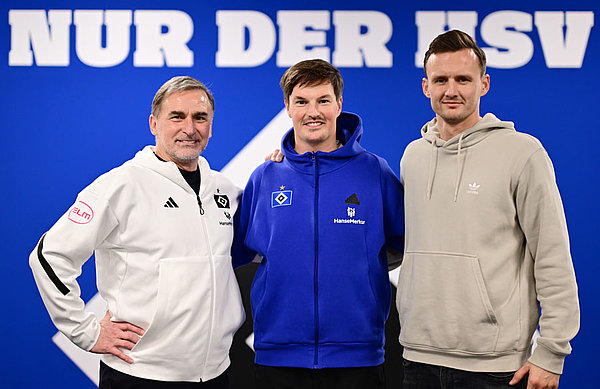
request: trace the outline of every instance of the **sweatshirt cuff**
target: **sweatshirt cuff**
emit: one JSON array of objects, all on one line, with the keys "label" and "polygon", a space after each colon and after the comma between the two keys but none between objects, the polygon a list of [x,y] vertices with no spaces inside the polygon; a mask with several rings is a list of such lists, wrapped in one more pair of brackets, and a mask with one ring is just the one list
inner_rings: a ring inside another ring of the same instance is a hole
[{"label": "sweatshirt cuff", "polygon": [[87,341],[83,344],[78,345],[84,350],[90,352],[91,350],[96,344],[99,338],[100,334],[101,327],[99,323],[94,318],[93,329],[93,337],[89,338],[91,342]]},{"label": "sweatshirt cuff", "polygon": [[551,372],[555,374],[562,374],[563,370],[565,355],[556,354],[546,348],[542,345],[538,343],[532,355],[528,361],[533,364],[543,369]]}]

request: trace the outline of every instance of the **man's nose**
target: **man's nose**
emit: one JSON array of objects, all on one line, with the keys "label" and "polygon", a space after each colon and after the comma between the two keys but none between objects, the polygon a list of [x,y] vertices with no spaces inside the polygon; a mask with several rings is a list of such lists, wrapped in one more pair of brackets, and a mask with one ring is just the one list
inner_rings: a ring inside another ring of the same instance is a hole
[{"label": "man's nose", "polygon": [[193,119],[192,117],[187,117],[183,120],[182,125],[182,131],[187,134],[191,134],[195,132],[194,124]]},{"label": "man's nose", "polygon": [[457,87],[456,82],[452,81],[454,80],[449,80],[447,84],[447,88],[445,94],[448,96],[456,96],[457,94]]},{"label": "man's nose", "polygon": [[316,103],[309,103],[307,107],[307,114],[311,116],[319,116],[319,112],[318,107]]}]

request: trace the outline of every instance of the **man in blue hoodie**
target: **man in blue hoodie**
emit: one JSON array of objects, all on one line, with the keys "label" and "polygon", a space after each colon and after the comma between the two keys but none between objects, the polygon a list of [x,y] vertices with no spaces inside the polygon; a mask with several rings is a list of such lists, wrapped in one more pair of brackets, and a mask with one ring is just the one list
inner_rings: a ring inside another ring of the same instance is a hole
[{"label": "man in blue hoodie", "polygon": [[294,126],[282,139],[283,163],[266,162],[254,171],[244,191],[240,206],[234,244],[234,264],[239,266],[249,262],[257,254],[262,258],[251,289],[251,298],[255,337],[256,365],[255,375],[257,388],[306,388],[315,387],[338,388],[384,388],[384,325],[389,312],[391,295],[386,248],[402,251],[404,231],[403,188],[384,159],[366,151],[359,143],[362,135],[362,124],[359,116],[341,111],[343,83],[339,70],[324,60],[306,60],[298,63],[286,71],[281,80],[286,108]]}]

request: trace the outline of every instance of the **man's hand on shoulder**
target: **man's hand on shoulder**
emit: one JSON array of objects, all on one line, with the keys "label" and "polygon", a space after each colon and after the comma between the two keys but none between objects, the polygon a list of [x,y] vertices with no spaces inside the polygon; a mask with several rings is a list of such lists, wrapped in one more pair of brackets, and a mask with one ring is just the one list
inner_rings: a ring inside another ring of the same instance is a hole
[{"label": "man's hand on shoulder", "polygon": [[108,312],[100,322],[101,329],[99,339],[90,351],[94,353],[103,354],[112,354],[126,362],[132,364],[134,360],[122,352],[120,348],[131,350],[146,330],[127,322],[112,322],[110,312]]},{"label": "man's hand on shoulder", "polygon": [[527,374],[529,374],[527,385],[527,389],[557,389],[559,383],[560,375],[548,371],[528,362],[526,362],[515,374],[509,385],[515,385]]},{"label": "man's hand on shoulder", "polygon": [[278,149],[275,149],[274,151],[269,154],[265,156],[265,162],[270,160],[276,162],[280,162],[282,161],[284,156],[282,152]]}]

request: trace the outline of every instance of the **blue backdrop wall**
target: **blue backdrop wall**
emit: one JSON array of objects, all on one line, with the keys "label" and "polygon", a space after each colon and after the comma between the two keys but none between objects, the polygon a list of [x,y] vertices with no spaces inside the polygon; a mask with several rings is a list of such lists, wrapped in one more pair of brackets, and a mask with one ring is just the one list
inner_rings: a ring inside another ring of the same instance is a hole
[{"label": "blue backdrop wall", "polygon": [[[365,125],[364,146],[386,158],[396,172],[405,145],[420,136],[419,128],[434,115],[421,91],[421,56],[430,39],[447,28],[459,28],[474,34],[488,55],[491,92],[482,99],[482,112],[492,112],[541,140],[553,160],[567,218],[582,309],[581,330],[572,343],[573,355],[567,358],[562,388],[595,388],[595,363],[600,315],[595,303],[600,295],[595,276],[600,272],[595,244],[599,235],[598,166],[600,158],[595,146],[600,143],[597,95],[600,89],[600,33],[594,23],[600,11],[597,1],[506,1],[494,6],[493,2],[465,1],[448,10],[447,2],[431,1],[424,4],[395,2],[339,0],[307,5],[289,1],[154,1],[5,1],[0,6],[1,121],[1,229],[2,281],[0,285],[0,332],[3,336],[0,366],[0,387],[51,387],[94,388],[94,381],[52,339],[56,333],[37,291],[26,260],[41,235],[72,205],[77,193],[97,176],[131,158],[136,151],[154,141],[147,124],[152,96],[164,81],[175,75],[189,74],[205,82],[212,89],[216,102],[213,136],[204,155],[216,170],[224,168],[240,185],[264,153],[278,145],[279,135],[290,124],[281,112],[284,107],[278,82],[285,69],[298,60],[315,57],[326,58],[341,69],[345,84],[343,109],[361,114]],[[88,261],[79,279],[86,302],[96,294],[93,261]]]}]

